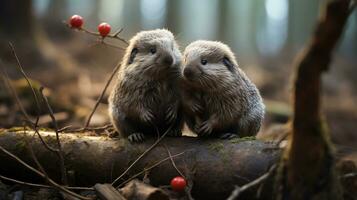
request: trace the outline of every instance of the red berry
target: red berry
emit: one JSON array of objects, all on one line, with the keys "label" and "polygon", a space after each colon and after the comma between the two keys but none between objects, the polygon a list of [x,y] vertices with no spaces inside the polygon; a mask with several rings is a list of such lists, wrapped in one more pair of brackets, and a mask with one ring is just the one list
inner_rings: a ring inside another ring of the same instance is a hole
[{"label": "red berry", "polygon": [[76,28],[81,28],[81,27],[83,24],[83,18],[81,16],[77,15],[73,15],[70,19],[70,22],[69,20],[71,27]]},{"label": "red berry", "polygon": [[185,179],[183,177],[179,176],[176,177],[171,180],[171,186],[173,190],[179,192],[184,190],[187,184]]},{"label": "red berry", "polygon": [[107,23],[104,22],[98,25],[98,30],[100,34],[102,37],[106,37],[110,32],[111,30],[111,26]]}]

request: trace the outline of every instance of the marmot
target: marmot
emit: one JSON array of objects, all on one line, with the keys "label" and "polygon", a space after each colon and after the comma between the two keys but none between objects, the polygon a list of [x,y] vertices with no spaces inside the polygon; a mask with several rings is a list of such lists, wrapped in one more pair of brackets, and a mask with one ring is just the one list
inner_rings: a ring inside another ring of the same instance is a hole
[{"label": "marmot", "polygon": [[178,83],[180,75],[181,55],[177,44],[173,35],[170,31],[162,29],[143,31],[138,33],[131,39],[127,48],[118,74],[118,78],[109,98],[109,113],[112,123],[119,134],[127,138],[132,142],[142,142],[146,134],[157,135],[157,130],[161,135],[171,126],[171,131],[167,134],[173,136],[182,136],[183,116]]},{"label": "marmot", "polygon": [[237,136],[247,136],[256,135],[260,128],[263,120],[265,107],[259,92],[255,85],[250,81],[243,71],[239,68],[234,55],[229,47],[221,42],[211,41],[204,41],[196,41],[187,46],[183,54],[184,59],[182,67],[182,73],[183,77],[181,81],[185,121],[189,128],[200,136],[214,135],[223,138],[231,138]]}]

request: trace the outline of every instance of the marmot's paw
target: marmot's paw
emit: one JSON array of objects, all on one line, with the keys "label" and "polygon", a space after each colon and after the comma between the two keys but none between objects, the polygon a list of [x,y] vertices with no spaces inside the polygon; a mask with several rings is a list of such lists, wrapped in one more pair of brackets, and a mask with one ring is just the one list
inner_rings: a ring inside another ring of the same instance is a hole
[{"label": "marmot's paw", "polygon": [[165,118],[166,122],[170,123],[174,122],[177,117],[177,113],[175,109],[171,107],[169,107],[166,111],[166,113]]},{"label": "marmot's paw", "polygon": [[145,139],[145,137],[143,133],[133,133],[128,136],[128,140],[132,143],[140,143],[144,141]]},{"label": "marmot's paw", "polygon": [[208,121],[203,122],[199,127],[197,127],[196,131],[197,129],[197,134],[200,136],[207,136],[211,135],[211,134],[213,130],[212,126],[211,125]]},{"label": "marmot's paw", "polygon": [[220,139],[229,139],[238,138],[240,137],[236,134],[232,133],[224,133],[220,135]]},{"label": "marmot's paw", "polygon": [[182,131],[178,129],[176,130],[172,130],[166,135],[173,137],[178,137],[182,136]]},{"label": "marmot's paw", "polygon": [[204,109],[198,104],[193,103],[191,106],[192,111],[196,113],[196,112],[200,112]]},{"label": "marmot's paw", "polygon": [[151,123],[154,118],[154,116],[151,111],[144,111],[143,113],[142,111],[141,117],[145,123],[146,122]]}]

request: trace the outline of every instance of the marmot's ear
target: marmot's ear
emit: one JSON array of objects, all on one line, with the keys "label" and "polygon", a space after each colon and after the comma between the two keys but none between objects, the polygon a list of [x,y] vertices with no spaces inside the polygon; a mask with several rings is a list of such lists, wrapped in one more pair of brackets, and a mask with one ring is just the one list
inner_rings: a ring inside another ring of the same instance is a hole
[{"label": "marmot's ear", "polygon": [[234,70],[234,66],[232,62],[230,61],[228,57],[224,57],[223,59],[223,63],[227,68],[229,71],[233,71]]},{"label": "marmot's ear", "polygon": [[128,63],[129,64],[133,63],[134,60],[136,55],[138,52],[138,48],[133,48],[130,55]]}]

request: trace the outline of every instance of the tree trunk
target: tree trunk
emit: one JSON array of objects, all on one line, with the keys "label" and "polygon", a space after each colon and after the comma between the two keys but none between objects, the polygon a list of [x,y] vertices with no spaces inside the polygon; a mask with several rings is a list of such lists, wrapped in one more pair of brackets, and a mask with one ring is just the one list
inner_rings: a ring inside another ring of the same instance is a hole
[{"label": "tree trunk", "polygon": [[297,70],[296,75],[294,89],[294,114],[292,122],[292,132],[288,147],[285,150],[278,174],[277,190],[276,193],[277,199],[302,200],[325,200],[329,199],[333,200],[342,199],[341,187],[335,171],[335,159],[326,124],[321,116],[320,104],[321,90],[321,76],[323,72],[327,70],[331,59],[331,55],[336,44],[342,33],[350,11],[350,0],[336,0],[328,3],[317,25],[316,30],[307,46],[298,58],[295,66]]}]

